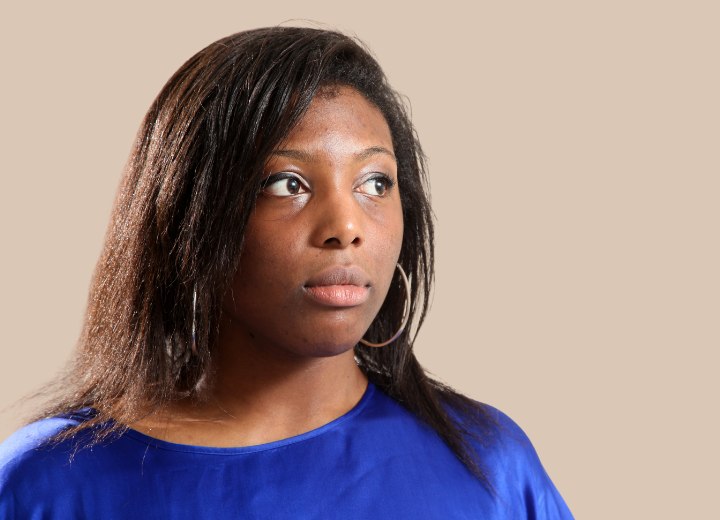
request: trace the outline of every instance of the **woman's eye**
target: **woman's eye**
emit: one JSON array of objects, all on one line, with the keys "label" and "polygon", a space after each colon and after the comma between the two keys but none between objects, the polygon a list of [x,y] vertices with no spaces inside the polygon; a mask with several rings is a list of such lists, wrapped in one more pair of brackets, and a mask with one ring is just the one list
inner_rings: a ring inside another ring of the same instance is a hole
[{"label": "woman's eye", "polygon": [[297,195],[306,192],[307,188],[298,176],[285,173],[269,176],[263,185],[263,192],[272,195],[281,197]]},{"label": "woman's eye", "polygon": [[378,175],[367,180],[359,187],[360,191],[366,194],[377,196],[384,196],[390,188],[394,185],[394,181],[385,175]]}]

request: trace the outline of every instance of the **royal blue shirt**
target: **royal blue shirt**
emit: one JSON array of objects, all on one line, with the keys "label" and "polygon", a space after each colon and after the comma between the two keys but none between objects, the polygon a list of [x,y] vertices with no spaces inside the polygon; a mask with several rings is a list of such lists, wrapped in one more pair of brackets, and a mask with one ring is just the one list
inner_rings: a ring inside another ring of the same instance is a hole
[{"label": "royal blue shirt", "polygon": [[18,430],[0,446],[0,516],[3,520],[100,519],[323,519],[572,519],[571,513],[544,470],[530,441],[517,425],[497,410],[498,434],[477,445],[478,454],[493,485],[494,495],[467,469],[433,430],[371,383],[360,402],[349,412],[320,428],[283,440],[250,447],[218,448],[177,444],[153,438],[130,429],[117,438],[70,454],[82,438],[52,444],[45,441],[64,428],[84,420],[82,413],[38,421]]}]

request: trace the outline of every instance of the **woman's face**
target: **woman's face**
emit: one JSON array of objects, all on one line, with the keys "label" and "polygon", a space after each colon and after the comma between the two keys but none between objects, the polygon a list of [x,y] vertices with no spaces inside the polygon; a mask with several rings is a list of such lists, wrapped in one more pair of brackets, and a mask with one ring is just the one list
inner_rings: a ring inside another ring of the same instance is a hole
[{"label": "woman's face", "polygon": [[332,356],[353,348],[369,327],[385,299],[400,252],[403,232],[403,219],[392,139],[387,123],[379,110],[354,89],[339,87],[317,95],[305,115],[283,143],[271,155],[264,169],[265,184],[247,226],[240,266],[223,307],[233,329],[262,348],[276,348],[298,356]]}]

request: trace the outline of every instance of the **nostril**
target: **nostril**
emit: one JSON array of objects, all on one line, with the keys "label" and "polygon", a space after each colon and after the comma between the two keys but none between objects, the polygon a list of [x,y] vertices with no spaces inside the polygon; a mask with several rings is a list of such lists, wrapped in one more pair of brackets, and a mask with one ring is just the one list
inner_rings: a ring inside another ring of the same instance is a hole
[{"label": "nostril", "polygon": [[329,237],[323,241],[323,246],[336,247],[346,247],[350,245],[358,246],[362,244],[362,239],[359,235],[354,235],[350,241],[350,237],[337,236],[333,236]]}]

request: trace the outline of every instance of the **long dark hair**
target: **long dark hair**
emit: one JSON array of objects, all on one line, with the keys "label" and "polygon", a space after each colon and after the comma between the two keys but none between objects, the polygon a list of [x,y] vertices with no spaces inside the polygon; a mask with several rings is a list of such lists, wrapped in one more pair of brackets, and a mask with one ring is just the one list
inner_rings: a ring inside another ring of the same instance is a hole
[{"label": "long dark hair", "polygon": [[[262,168],[269,154],[301,118],[319,89],[341,85],[355,88],[382,112],[390,129],[397,161],[404,225],[403,243],[399,261],[413,281],[409,325],[396,342],[386,348],[355,347],[357,362],[369,379],[433,428],[461,460],[482,481],[489,484],[467,436],[490,431],[492,420],[485,408],[426,375],[412,351],[413,340],[427,312],[433,278],[433,220],[428,195],[425,159],[403,101],[389,85],[381,68],[360,42],[337,32],[308,28],[276,27],[241,32],[216,41],[189,59],[169,80],[150,107],[137,136],[114,207],[103,250],[92,281],[86,317],[75,358],[58,384],[60,393],[41,413],[42,417],[89,407],[98,413],[68,433],[100,424],[124,425],[136,421],[149,405],[157,407],[182,397],[198,397],[209,372],[218,336],[222,301],[238,265],[245,227],[261,186]],[[391,336],[402,318],[405,295],[402,285],[393,285],[365,338],[377,342]],[[193,322],[197,331],[193,353]]]}]

